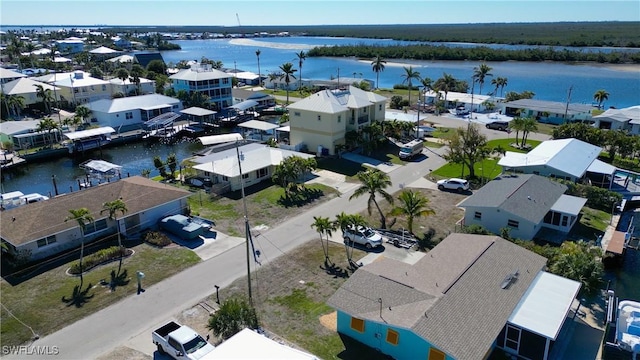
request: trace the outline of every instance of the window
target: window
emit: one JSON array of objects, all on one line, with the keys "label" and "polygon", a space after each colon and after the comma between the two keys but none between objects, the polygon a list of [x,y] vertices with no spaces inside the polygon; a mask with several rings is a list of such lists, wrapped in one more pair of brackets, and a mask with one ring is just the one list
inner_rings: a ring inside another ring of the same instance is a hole
[{"label": "window", "polygon": [[399,341],[399,334],[397,331],[390,329],[387,330],[386,341],[389,343],[393,345],[397,345]]},{"label": "window", "polygon": [[106,85],[102,85],[102,91],[106,91]]},{"label": "window", "polygon": [[242,179],[248,179],[249,178],[249,174],[243,174],[242,177]]},{"label": "window", "polygon": [[446,354],[443,352],[437,349],[432,347],[433,348],[430,348],[428,356],[428,360],[445,360],[446,358]]},{"label": "window", "polygon": [[321,121],[321,115],[318,115],[317,118],[318,121]]},{"label": "window", "polygon": [[519,227],[519,222],[511,219],[509,219],[507,225],[508,226],[513,228],[517,228],[516,229]]},{"label": "window", "polygon": [[177,109],[180,107],[177,105],[172,105],[172,109]]},{"label": "window", "polygon": [[382,111],[382,104],[379,104],[379,111]]},{"label": "window", "polygon": [[477,212],[477,210],[474,214],[474,219],[481,220],[482,218],[482,214],[481,212]]},{"label": "window", "polygon": [[568,224],[568,216],[564,215],[562,217],[561,225],[562,227],[566,227]]},{"label": "window", "polygon": [[340,123],[341,123],[341,115],[338,115],[337,122]]},{"label": "window", "polygon": [[268,175],[268,170],[267,168],[263,168],[256,171],[258,179],[264,177]]},{"label": "window", "polygon": [[299,117],[301,116],[301,113],[299,112],[294,112],[294,116]]},{"label": "window", "polygon": [[133,114],[132,112],[129,112],[125,113],[126,120],[127,119],[131,119],[133,118]]},{"label": "window", "polygon": [[351,319],[351,323],[350,325],[351,329],[355,330],[359,332],[363,333],[365,329],[365,325],[364,320],[352,317]]},{"label": "window", "polygon": [[50,236],[40,239],[37,242],[37,246],[38,248],[46,246],[56,242],[56,239],[55,235],[50,235]]},{"label": "window", "polygon": [[84,233],[85,236],[105,229],[107,228],[107,223],[106,219],[102,219],[86,225],[85,224]]}]

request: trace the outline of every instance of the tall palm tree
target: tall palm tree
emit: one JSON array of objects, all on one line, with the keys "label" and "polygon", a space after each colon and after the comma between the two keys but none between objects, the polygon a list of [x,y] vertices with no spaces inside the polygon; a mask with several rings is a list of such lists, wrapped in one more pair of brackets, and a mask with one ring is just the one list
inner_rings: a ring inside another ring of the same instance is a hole
[{"label": "tall palm tree", "polygon": [[53,100],[53,97],[50,89],[45,89],[43,85],[39,84],[33,86],[37,87],[36,88],[36,97],[42,99],[44,110],[48,113],[52,112],[51,111],[50,104]]},{"label": "tall palm tree", "polygon": [[456,87],[457,82],[455,78],[451,74],[443,73],[443,76],[436,81],[434,85],[434,90],[441,91],[445,93],[444,101],[447,102],[447,96],[449,91],[453,91]]},{"label": "tall palm tree", "polygon": [[286,94],[287,98],[286,102],[287,106],[289,103],[289,85],[292,79],[296,79],[297,78],[293,75],[297,70],[293,68],[293,64],[289,62],[282,64],[279,68],[282,74],[278,77],[282,80],[284,80],[287,86],[286,89]]},{"label": "tall palm tree", "polygon": [[491,80],[491,84],[495,86],[495,90],[496,94],[499,88],[501,92],[500,95],[502,97],[504,87],[507,86],[508,80],[506,77],[498,77]]},{"label": "tall palm tree", "polygon": [[608,100],[610,94],[605,90],[603,89],[599,89],[601,90],[596,91],[593,96],[594,100],[598,102],[598,109],[602,109],[604,101]]},{"label": "tall palm tree", "polygon": [[60,124],[56,123],[53,119],[48,116],[39,121],[39,122],[36,127],[36,131],[38,132],[47,133],[47,136],[49,140],[50,144],[53,144],[53,138],[52,134],[54,130],[58,130],[60,126]]},{"label": "tall palm tree", "polygon": [[510,129],[515,131],[516,132],[515,137],[515,142],[516,146],[519,146],[519,132],[524,130],[524,118],[518,116],[511,119],[513,120],[509,122],[509,127]]},{"label": "tall palm tree", "polygon": [[88,107],[80,105],[75,108],[75,114],[81,118],[84,123],[86,119],[87,118],[91,115],[91,111]]},{"label": "tall palm tree", "polygon": [[260,66],[260,58],[261,52],[258,48],[255,53],[257,58],[258,71],[259,81],[259,86],[262,87],[262,80]]},{"label": "tall palm tree", "polygon": [[[332,232],[336,230],[336,224],[327,217],[318,217],[314,216],[314,223],[310,226],[316,229],[320,236],[320,240],[323,250],[325,257],[325,267],[332,263],[331,262],[329,256],[329,239],[332,234]],[[323,236],[327,237],[326,238],[326,245],[323,240]]]},{"label": "tall palm tree", "polygon": [[381,195],[386,200],[393,205],[394,199],[385,189],[393,184],[387,174],[377,169],[366,169],[368,170],[358,172],[356,176],[361,183],[360,187],[356,189],[354,193],[350,196],[349,200],[368,194],[369,196],[367,209],[370,216],[372,212],[372,207],[374,204],[380,214],[381,228],[386,229],[386,219],[376,199],[377,194]]},{"label": "tall palm tree", "polygon": [[125,215],[128,210],[125,203],[122,199],[118,199],[103,203],[102,209],[99,214],[108,213],[108,218],[116,222],[116,227],[118,243],[118,246],[120,250],[120,262],[118,270],[118,274],[120,273],[122,262],[122,256],[123,252],[122,246],[120,229],[119,222],[117,218],[117,213],[121,212],[123,216]]},{"label": "tall palm tree", "polygon": [[6,99],[6,104],[7,108],[12,110],[10,111],[16,116],[20,116],[21,112],[21,110],[25,108],[25,99],[22,95],[13,95],[9,95]]},{"label": "tall palm tree", "polygon": [[524,119],[522,127],[523,135],[522,142],[522,146],[525,146],[530,132],[534,132],[538,130],[536,118],[528,117]]},{"label": "tall palm tree", "polygon": [[413,233],[413,227],[414,219],[416,218],[436,214],[433,210],[427,207],[429,200],[420,193],[412,190],[403,190],[398,198],[400,201],[400,205],[393,208],[390,215],[399,216],[397,215],[406,216],[407,220],[407,224],[409,232]]},{"label": "tall palm tree", "polygon": [[372,65],[372,69],[376,74],[376,89],[379,89],[379,73],[383,71],[384,71],[386,62],[380,55],[377,55],[373,60],[371,64]]},{"label": "tall palm tree", "polygon": [[[116,72],[115,77],[123,81],[123,86],[126,90],[126,86],[125,83],[127,79],[129,79],[130,74],[129,73],[126,68],[119,68]],[[124,94],[125,92],[125,97],[127,96],[127,92],[125,89]]]},{"label": "tall palm tree", "polygon": [[130,76],[132,77],[132,81],[134,82],[136,86],[137,94],[140,95],[141,91],[140,84],[141,86],[141,78],[145,76],[145,71],[143,67],[142,66],[138,64],[134,64],[130,72]]},{"label": "tall palm tree", "polygon": [[304,51],[300,51],[299,53],[296,53],[296,56],[298,60],[299,64],[299,83],[298,90],[301,90],[302,86],[301,84],[302,78],[302,68],[304,60],[306,60],[308,56]]},{"label": "tall palm tree", "polygon": [[403,83],[407,83],[408,85],[408,91],[409,89],[408,98],[409,106],[410,108],[412,104],[411,102],[412,80],[414,79],[418,81],[421,81],[420,72],[416,71],[413,70],[412,66],[408,66],[410,67],[403,67],[405,73],[400,76],[403,78]]},{"label": "tall palm tree", "polygon": [[94,218],[90,212],[87,208],[80,208],[76,209],[70,209],[69,211],[70,215],[64,221],[74,220],[78,223],[80,230],[81,234],[80,261],[79,259],[80,279],[80,289],[83,285],[83,266],[82,266],[84,251],[84,235],[85,227],[89,224],[94,222]]},{"label": "tall palm tree", "polygon": [[485,77],[490,77],[494,76],[490,72],[493,68],[483,63],[478,66],[479,67],[474,67],[474,72],[473,77],[474,81],[479,83],[480,87],[479,90],[479,94],[482,94],[482,87],[485,81]]}]

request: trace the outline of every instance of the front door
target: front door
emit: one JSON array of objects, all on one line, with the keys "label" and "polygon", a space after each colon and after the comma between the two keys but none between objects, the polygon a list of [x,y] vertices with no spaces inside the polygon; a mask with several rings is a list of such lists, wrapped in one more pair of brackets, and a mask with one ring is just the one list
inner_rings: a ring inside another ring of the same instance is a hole
[{"label": "front door", "polygon": [[521,329],[507,324],[505,340],[504,349],[515,354],[518,354],[521,334]]}]

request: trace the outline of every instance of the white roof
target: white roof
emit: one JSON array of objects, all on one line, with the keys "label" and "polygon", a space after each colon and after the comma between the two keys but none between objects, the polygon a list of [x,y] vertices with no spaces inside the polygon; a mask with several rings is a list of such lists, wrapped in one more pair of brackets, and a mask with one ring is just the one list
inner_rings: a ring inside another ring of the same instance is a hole
[{"label": "white roof", "polygon": [[0,68],[0,79],[15,78],[22,78],[28,76],[26,75],[9,69],[1,68]]},{"label": "white roof", "polygon": [[24,120],[20,121],[6,121],[0,122],[0,133],[8,135],[14,135],[23,133],[27,133],[31,132],[37,128],[40,121],[36,120]]},{"label": "white roof", "polygon": [[217,79],[231,78],[232,75],[221,71],[216,69],[202,70],[198,71],[191,69],[184,69],[169,77],[171,79],[191,81],[197,81]]},{"label": "white roof", "polygon": [[275,129],[279,127],[279,125],[270,123],[264,121],[256,120],[252,120],[241,123],[237,126],[241,127],[255,129],[261,130],[264,131]]},{"label": "white roof", "polygon": [[[498,99],[491,96],[486,95],[474,94],[467,93],[455,92],[447,92],[447,101],[455,101],[460,103],[471,104],[473,99],[473,104],[477,105],[481,104],[486,101],[492,99]],[[436,97],[437,93],[433,91],[425,92],[424,97]],[[440,95],[443,100],[445,95],[444,91],[440,91]]]},{"label": "white roof", "polygon": [[640,122],[640,105],[630,107],[621,109],[609,109],[599,115],[593,117],[594,120],[607,120],[619,122],[625,122],[629,121],[633,123],[637,123]]},{"label": "white roof", "polygon": [[57,63],[67,63],[72,62],[72,59],[71,59],[64,57],[56,57],[58,56],[54,57],[54,62]]},{"label": "white roof", "polygon": [[230,338],[219,345],[210,353],[212,358],[219,359],[261,359],[302,360],[319,360],[319,358],[311,354],[293,348],[275,341],[257,333],[249,329],[245,328]]},{"label": "white roof", "polygon": [[198,138],[204,146],[219,144],[227,142],[232,142],[243,139],[241,135],[237,133],[232,133],[230,134],[216,135],[201,137]]},{"label": "white roof", "polygon": [[547,166],[561,171],[576,177],[581,177],[601,152],[603,148],[572,138],[571,139],[549,140],[541,143],[527,154],[523,154],[512,152],[506,152],[505,156],[497,163],[504,167],[508,167]]},{"label": "white roof", "polygon": [[90,170],[99,172],[104,173],[114,170],[121,170],[122,166],[115,164],[102,160],[90,160],[82,165],[82,167]]},{"label": "white roof", "polygon": [[581,284],[575,281],[546,272],[540,271],[537,275],[508,320],[512,324],[518,326],[545,337],[552,340],[556,340],[559,332],[567,316],[568,311],[580,288]]},{"label": "white roof", "polygon": [[89,53],[96,54],[107,54],[118,53],[119,51],[111,49],[107,47],[103,46],[100,47],[89,51]]},{"label": "white roof", "polygon": [[[240,148],[244,158],[242,162],[242,172],[246,174],[266,167],[278,165],[286,158],[295,155],[306,159],[315,157],[313,155],[271,147],[265,145],[257,148],[251,148],[246,151]],[[194,166],[195,169],[213,173],[229,177],[234,177],[239,176],[240,172],[237,159],[236,149],[234,148],[216,154],[217,159]],[[202,158],[198,161],[204,161]],[[225,155],[226,157],[218,158]]]},{"label": "white roof", "polygon": [[348,111],[349,109],[362,108],[378,102],[385,101],[385,97],[350,86],[348,90],[325,90],[318,92],[288,106],[289,109],[310,111],[333,114]]},{"label": "white roof", "polygon": [[215,111],[213,111],[206,109],[198,107],[190,107],[190,108],[180,111],[181,113],[189,115],[200,116],[212,115],[218,113]]},{"label": "white roof", "polygon": [[563,213],[565,214],[578,215],[583,207],[586,203],[588,199],[562,194],[558,199],[551,207],[550,210]]},{"label": "white roof", "polygon": [[59,90],[59,88],[45,83],[32,80],[28,78],[21,78],[8,82],[3,85],[3,90],[6,94],[11,95],[16,95],[32,93],[36,93],[37,89],[36,85],[40,85],[46,90]]},{"label": "white roof", "polygon": [[119,63],[133,62],[134,57],[130,55],[121,55],[107,60],[107,61],[112,62],[121,62]]},{"label": "white roof", "polygon": [[613,175],[617,169],[615,166],[606,163],[596,158],[588,168],[587,171],[590,172],[600,174],[604,174]]},{"label": "white roof", "polygon": [[106,113],[115,113],[139,109],[150,109],[158,106],[163,107],[171,106],[176,104],[180,104],[180,100],[170,97],[158,94],[146,94],[148,95],[143,95],[112,99],[103,99],[92,102],[87,105],[91,110]]},{"label": "white roof", "polygon": [[[123,81],[122,79],[118,78],[114,78],[109,80],[109,82],[115,85],[132,85],[136,84],[133,82],[131,77],[130,77]],[[152,83],[153,81],[149,79],[140,77],[142,78],[139,78],[140,82],[140,84]]]},{"label": "white roof", "polygon": [[65,133],[64,136],[71,140],[86,138],[88,137],[113,133],[116,131],[111,127],[101,127],[99,128],[91,129],[87,130],[71,132],[69,133]]},{"label": "white roof", "polygon": [[78,87],[82,87],[96,85],[106,85],[110,82],[99,79],[91,77],[90,73],[79,71],[75,71],[77,72],[72,73],[67,76],[61,76],[59,73],[56,77],[55,82],[53,82],[56,86],[71,87],[73,88]]}]

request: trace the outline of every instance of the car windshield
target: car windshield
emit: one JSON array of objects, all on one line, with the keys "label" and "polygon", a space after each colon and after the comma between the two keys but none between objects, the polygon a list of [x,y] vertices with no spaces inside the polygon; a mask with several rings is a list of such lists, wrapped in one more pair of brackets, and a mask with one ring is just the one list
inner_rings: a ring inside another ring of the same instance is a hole
[{"label": "car windshield", "polygon": [[406,153],[410,153],[412,150],[412,149],[408,147],[405,147],[401,148],[400,152]]},{"label": "car windshield", "polygon": [[184,348],[187,354],[192,354],[206,345],[207,345],[207,341],[203,339],[199,334],[198,336],[197,336],[193,339],[185,344],[184,343]]},{"label": "car windshield", "polygon": [[363,231],[365,237],[369,238],[374,236],[376,234],[370,229],[365,229],[364,232]]}]

